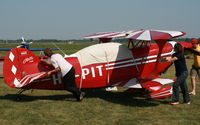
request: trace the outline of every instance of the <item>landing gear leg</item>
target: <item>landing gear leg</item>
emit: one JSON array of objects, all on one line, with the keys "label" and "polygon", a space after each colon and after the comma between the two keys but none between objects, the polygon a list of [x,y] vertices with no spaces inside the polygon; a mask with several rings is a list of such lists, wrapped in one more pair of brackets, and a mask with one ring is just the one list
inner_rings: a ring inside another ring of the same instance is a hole
[{"label": "landing gear leg", "polygon": [[22,100],[21,95],[25,90],[26,92],[26,89],[20,89],[17,94],[16,101],[18,101]]}]

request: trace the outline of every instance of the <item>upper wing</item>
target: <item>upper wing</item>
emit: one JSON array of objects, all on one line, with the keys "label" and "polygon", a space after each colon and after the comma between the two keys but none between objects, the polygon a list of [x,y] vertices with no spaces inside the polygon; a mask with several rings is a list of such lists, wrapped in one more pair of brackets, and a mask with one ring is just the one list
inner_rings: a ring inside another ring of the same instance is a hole
[{"label": "upper wing", "polygon": [[135,32],[133,31],[122,31],[118,32],[105,32],[93,34],[83,37],[87,39],[94,38],[123,38],[127,36],[129,34]]},{"label": "upper wing", "polygon": [[185,32],[178,31],[174,31],[158,30],[144,30],[143,29],[139,30],[124,31],[118,32],[106,32],[93,34],[85,37],[83,38],[100,38],[98,39],[105,38],[126,38],[131,39],[144,40],[148,41],[157,40],[172,39],[173,38],[182,36],[186,34]]}]

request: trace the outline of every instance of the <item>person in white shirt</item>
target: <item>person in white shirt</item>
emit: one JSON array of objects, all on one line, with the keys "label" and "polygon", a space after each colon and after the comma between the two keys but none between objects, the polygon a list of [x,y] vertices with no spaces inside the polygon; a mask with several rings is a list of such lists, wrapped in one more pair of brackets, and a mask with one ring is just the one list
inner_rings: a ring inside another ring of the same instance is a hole
[{"label": "person in white shirt", "polygon": [[48,48],[44,50],[44,54],[50,59],[49,61],[45,60],[40,60],[44,63],[51,65],[53,65],[54,69],[48,72],[48,75],[50,75],[57,72],[61,72],[63,79],[64,84],[64,88],[70,92],[72,92],[77,101],[82,101],[82,100],[85,95],[85,93],[80,91],[77,87],[76,85],[75,76],[75,70],[73,66],[66,60],[65,60],[63,56],[59,54],[54,54],[51,49]]}]

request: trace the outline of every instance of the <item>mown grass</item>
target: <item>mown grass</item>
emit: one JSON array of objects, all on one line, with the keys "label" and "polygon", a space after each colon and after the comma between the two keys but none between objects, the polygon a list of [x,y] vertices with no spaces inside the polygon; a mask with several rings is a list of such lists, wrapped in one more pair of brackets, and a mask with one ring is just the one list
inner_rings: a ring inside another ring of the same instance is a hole
[{"label": "mown grass", "polygon": [[[0,124],[3,125],[60,125],[68,124],[69,125],[162,125],[199,125],[200,121],[200,112],[199,108],[200,104],[200,87],[198,82],[197,89],[197,96],[191,96],[192,101],[191,105],[182,104],[175,106],[169,106],[170,98],[165,99],[149,100],[145,100],[143,97],[123,92],[125,89],[120,87],[118,92],[107,92],[102,89],[88,89],[84,90],[87,96],[82,102],[76,102],[70,93],[65,91],[39,90],[33,90],[33,92],[30,90],[23,93],[21,101],[15,101],[17,95],[18,89],[14,89],[9,87],[3,83],[3,79],[1,77],[0,82]],[[92,43],[75,44],[71,44],[59,43],[59,47],[65,50],[69,54],[74,52],[82,48],[91,44]],[[174,68],[173,66],[162,76],[168,78],[174,78]],[[190,69],[193,60],[187,60],[188,65],[188,69]],[[44,44],[46,45],[41,44],[40,47],[51,47],[51,45]],[[187,82],[190,90],[190,80],[188,76]],[[180,93],[180,98],[182,101],[182,96]]]}]

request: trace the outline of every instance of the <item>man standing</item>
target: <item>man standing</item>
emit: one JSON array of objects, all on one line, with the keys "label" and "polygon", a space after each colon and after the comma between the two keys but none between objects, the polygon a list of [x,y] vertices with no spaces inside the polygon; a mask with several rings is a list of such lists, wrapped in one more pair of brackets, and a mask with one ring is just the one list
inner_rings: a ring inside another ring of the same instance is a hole
[{"label": "man standing", "polygon": [[168,62],[174,62],[175,66],[177,80],[175,82],[173,86],[173,91],[172,100],[171,104],[174,105],[180,104],[179,103],[179,86],[180,86],[182,94],[183,94],[183,102],[186,104],[190,104],[190,99],[187,86],[186,81],[187,75],[188,77],[188,72],[186,64],[185,57],[184,57],[181,44],[177,43],[176,45],[175,43],[174,49],[175,53],[170,57],[167,57],[166,60]]},{"label": "man standing", "polygon": [[[192,87],[192,91],[189,93],[192,95],[196,95],[196,82],[197,76],[200,77],[200,56],[196,54],[194,54],[194,64],[192,66],[190,73]],[[192,39],[191,41],[194,52],[195,51],[199,53],[200,51],[200,47],[198,43],[198,40],[196,39]]]},{"label": "man standing", "polygon": [[48,72],[48,75],[50,75],[57,72],[61,71],[63,78],[64,84],[64,88],[70,92],[73,93],[73,94],[77,101],[82,101],[83,98],[85,94],[86,93],[82,92],[77,88],[75,78],[75,70],[73,66],[63,58],[63,56],[59,54],[55,54],[51,51],[52,50],[48,48],[44,50],[44,54],[50,59],[50,61],[42,60],[41,61],[47,64],[52,65],[55,69],[52,70]]}]

